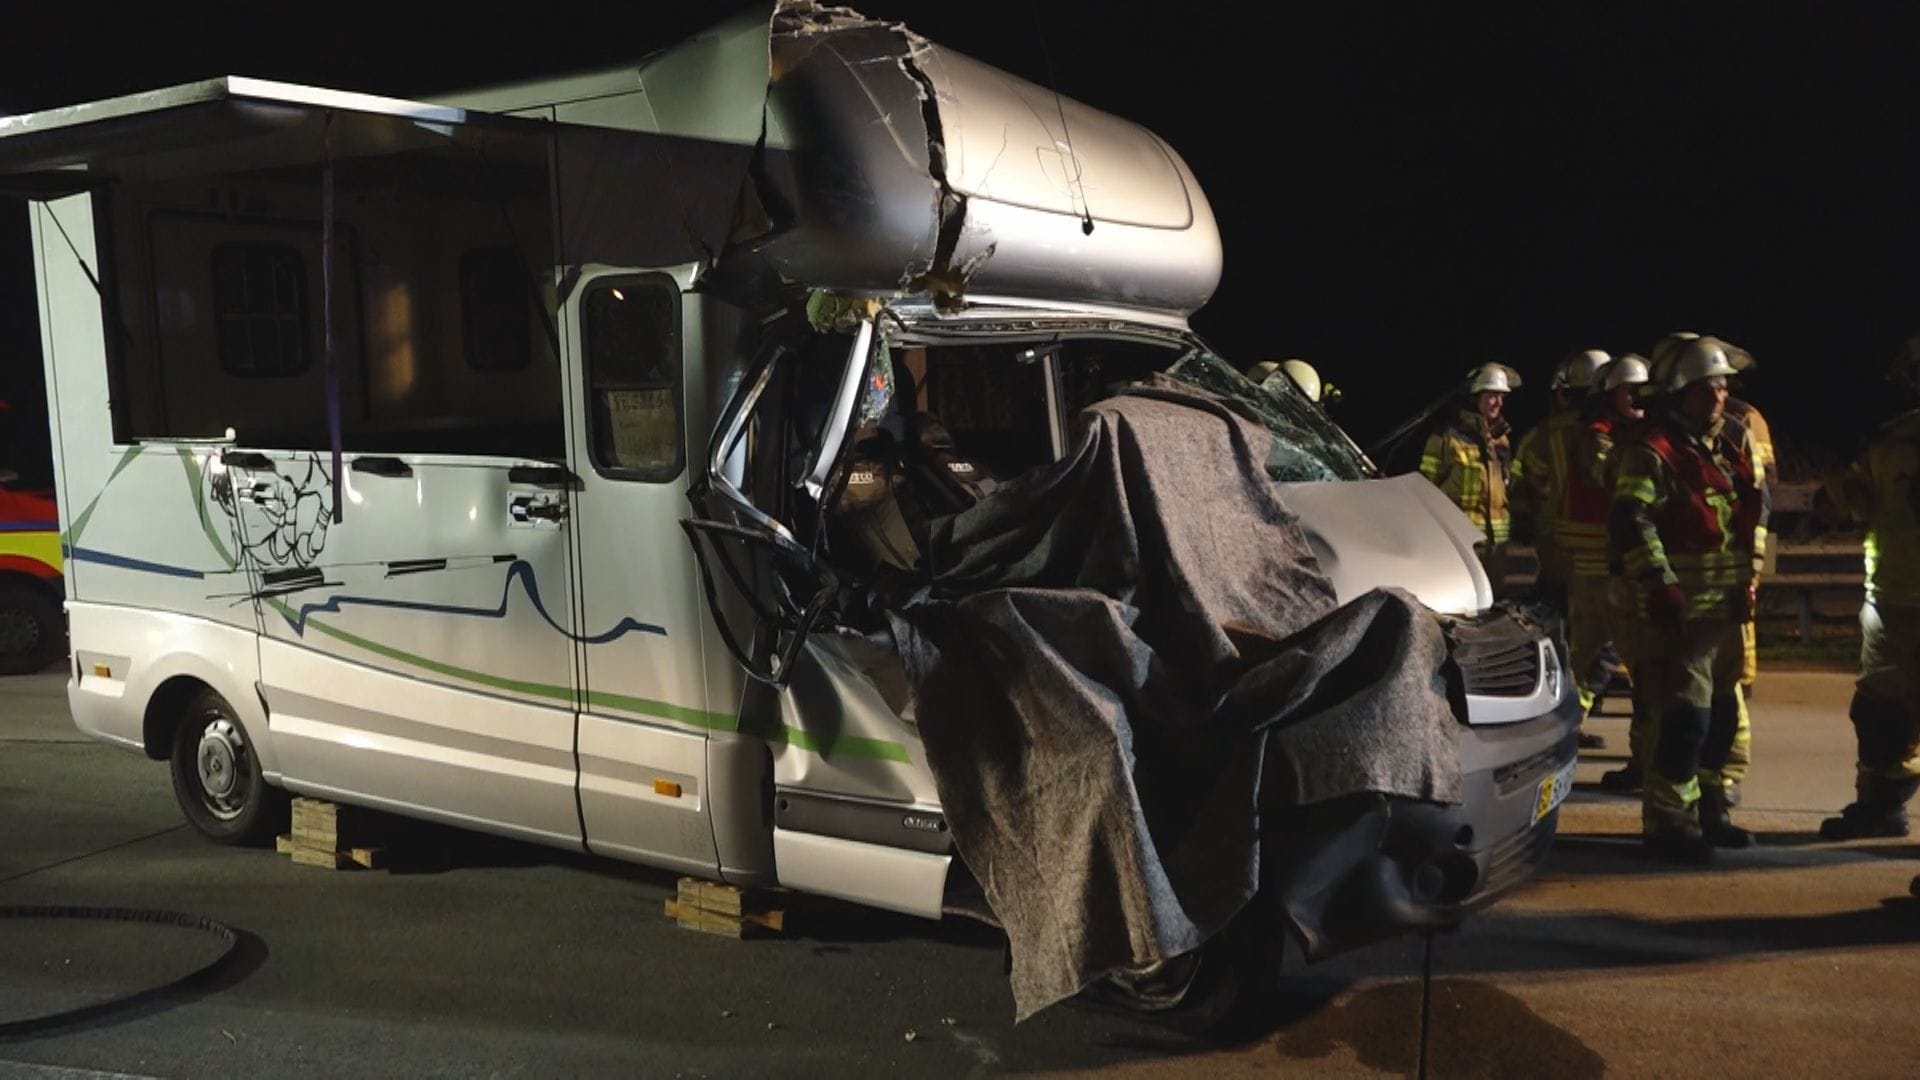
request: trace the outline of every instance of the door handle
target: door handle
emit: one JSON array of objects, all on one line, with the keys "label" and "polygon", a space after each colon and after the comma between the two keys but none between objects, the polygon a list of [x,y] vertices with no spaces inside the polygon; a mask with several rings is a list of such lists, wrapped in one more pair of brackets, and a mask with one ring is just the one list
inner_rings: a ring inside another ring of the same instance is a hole
[{"label": "door handle", "polygon": [[257,452],[226,450],[221,452],[221,461],[226,467],[253,470],[271,470],[273,466],[272,460],[265,454]]},{"label": "door handle", "polygon": [[353,459],[350,468],[355,472],[385,477],[409,477],[413,475],[411,467],[397,457],[385,456],[363,456]]},{"label": "door handle", "polygon": [[540,520],[558,524],[567,517],[567,507],[563,502],[553,496],[535,495],[513,496],[509,502],[509,513],[515,523],[529,524]]},{"label": "door handle", "polygon": [[571,470],[561,466],[514,466],[509,469],[508,478],[510,483],[554,489],[572,489],[578,487],[579,479]]}]

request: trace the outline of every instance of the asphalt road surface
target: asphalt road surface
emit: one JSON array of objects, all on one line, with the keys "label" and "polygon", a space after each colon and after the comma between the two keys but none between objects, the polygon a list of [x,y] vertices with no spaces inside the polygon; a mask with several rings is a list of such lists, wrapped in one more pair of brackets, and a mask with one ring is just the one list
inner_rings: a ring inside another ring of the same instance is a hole
[{"label": "asphalt road surface", "polygon": [[[37,1034],[0,1036],[0,1077],[523,1076],[967,1076],[1018,1073],[1138,1076],[1407,1076],[1420,1066],[1422,941],[1399,940],[1296,972],[1268,1024],[1231,1046],[1201,1044],[1132,1018],[1064,1005],[1015,1027],[999,935],[966,921],[934,924],[825,901],[792,904],[786,935],[736,942],[680,930],[661,913],[675,877],[482,837],[423,827],[403,836],[408,855],[389,871],[333,872],[295,865],[282,855],[205,844],[182,824],[163,765],[84,739],[68,721],[59,675],[0,680],[0,906],[166,909],[235,929],[234,955],[211,980]],[[1765,671],[1756,700],[1756,764],[1738,820],[1764,833],[1761,846],[1692,872],[1647,864],[1636,851],[1637,805],[1589,786],[1624,751],[1624,718],[1594,720],[1611,745],[1586,759],[1546,872],[1519,893],[1432,945],[1431,1026],[1425,1059],[1432,1077],[1765,1076],[1910,1077],[1920,1073],[1920,904],[1907,896],[1920,851],[1912,841],[1824,845],[1814,829],[1850,793],[1852,749],[1845,674]],[[213,960],[229,943],[204,928],[72,918],[0,918],[0,1024],[163,986]]]}]

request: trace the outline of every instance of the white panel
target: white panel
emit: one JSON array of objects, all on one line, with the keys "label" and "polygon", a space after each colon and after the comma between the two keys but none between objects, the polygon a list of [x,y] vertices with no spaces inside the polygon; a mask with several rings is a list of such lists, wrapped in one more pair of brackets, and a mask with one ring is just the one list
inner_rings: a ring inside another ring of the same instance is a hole
[{"label": "white panel", "polygon": [[341,661],[298,646],[264,640],[261,651],[263,668],[278,675],[267,687],[271,731],[289,784],[321,786],[367,799],[425,808],[511,831],[578,839],[578,817],[573,795],[573,713],[566,707],[543,707],[458,690]]},{"label": "white panel", "polygon": [[[233,706],[268,775],[279,771],[275,751],[255,689],[258,674],[254,632],[183,614],[71,601],[68,606],[71,639],[77,656],[88,658],[69,685],[69,703],[77,726],[84,732],[115,744],[138,748],[144,746],[143,726],[146,709],[156,690],[174,676],[189,676],[215,689]],[[103,677],[92,674],[95,661],[107,664],[111,674]]]},{"label": "white panel", "polygon": [[[714,872],[719,866],[706,801],[705,736],[647,725],[582,716],[579,731],[580,800],[582,812],[589,823],[588,844],[591,851],[684,869]],[[679,785],[678,796],[657,791],[657,780]],[[758,792],[729,792],[726,797],[758,800]]]},{"label": "white panel", "polygon": [[945,884],[951,856],[911,851],[781,829],[774,830],[775,859],[780,885],[797,890],[829,896],[932,919],[941,918]]}]

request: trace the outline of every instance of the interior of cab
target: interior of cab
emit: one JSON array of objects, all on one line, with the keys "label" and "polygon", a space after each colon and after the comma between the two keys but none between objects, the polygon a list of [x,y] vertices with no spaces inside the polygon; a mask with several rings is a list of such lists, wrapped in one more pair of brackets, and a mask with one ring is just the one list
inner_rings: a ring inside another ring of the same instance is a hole
[{"label": "interior of cab", "polygon": [[[903,600],[932,577],[926,556],[936,522],[967,510],[1021,476],[1070,454],[1079,441],[1074,419],[1085,407],[1166,376],[1222,398],[1228,407],[1273,433],[1266,470],[1278,481],[1352,480],[1370,474],[1371,465],[1318,407],[1295,393],[1284,398],[1255,384],[1220,357],[1179,338],[1012,335],[983,339],[885,342],[865,353],[859,331],[808,331],[774,335],[759,369],[749,372],[715,449],[721,503],[707,501],[709,525],[689,523],[721,557],[719,568],[747,593],[760,593],[772,606],[757,606],[762,619],[789,631],[809,625],[831,606],[848,625],[844,585],[860,585],[883,606]],[[729,644],[755,674],[768,678],[735,639]],[[772,586],[771,594],[750,587],[750,579]],[[701,502],[717,489],[695,492]]]}]

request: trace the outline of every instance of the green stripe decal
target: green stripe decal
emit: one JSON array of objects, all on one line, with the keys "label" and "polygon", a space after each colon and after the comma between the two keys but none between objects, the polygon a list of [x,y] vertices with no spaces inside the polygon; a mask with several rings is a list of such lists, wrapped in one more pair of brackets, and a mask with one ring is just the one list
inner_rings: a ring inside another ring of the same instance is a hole
[{"label": "green stripe decal", "polygon": [[[366,639],[309,617],[304,625],[330,637],[387,659],[464,682],[571,705],[575,697],[572,688],[508,679],[425,658]],[[907,764],[912,761],[904,745],[887,740],[858,737],[821,738],[789,725],[756,726],[741,733],[831,758],[881,760]],[[595,691],[587,693],[587,705],[662,719],[703,730],[729,732],[738,729],[735,716],[704,711],[650,699]],[[296,614],[280,600],[269,598],[265,602],[291,622]]]},{"label": "green stripe decal", "polygon": [[180,448],[177,453],[185,470],[195,508],[204,533],[229,570],[238,568],[238,560],[227,548],[222,539],[212,525],[205,499],[201,470],[191,450]]},{"label": "green stripe decal", "polygon": [[63,544],[70,547],[77,545],[91,516],[110,485],[144,450],[144,444],[135,444],[123,455],[112,471],[100,490],[77,517],[73,519],[68,535],[62,538]]}]

